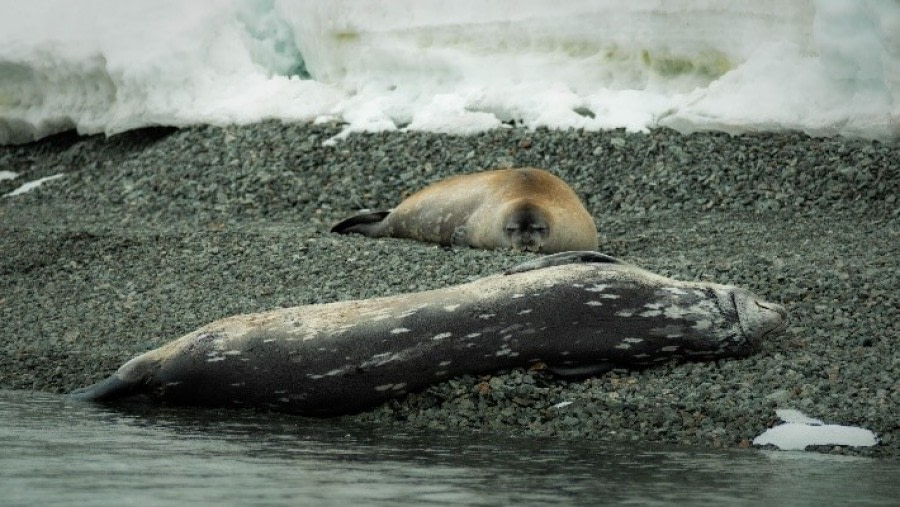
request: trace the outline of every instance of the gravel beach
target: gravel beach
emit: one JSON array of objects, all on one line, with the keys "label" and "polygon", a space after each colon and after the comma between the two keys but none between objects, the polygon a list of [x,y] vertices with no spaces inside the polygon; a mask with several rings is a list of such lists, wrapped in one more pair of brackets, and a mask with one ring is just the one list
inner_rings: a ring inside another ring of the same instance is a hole
[{"label": "gravel beach", "polygon": [[322,143],[340,132],[339,126],[268,122],[246,126],[142,129],[108,138],[65,134],[27,145],[0,147],[0,171],[19,172],[19,178],[0,180],[0,194],[8,194],[27,181],[64,174],[25,194],[0,198],[0,387],[63,393],[102,379],[127,360],[220,317],[275,308],[436,288],[472,280],[534,257],[503,251],[455,250],[403,240],[328,234],[331,224],[363,208],[387,208],[428,183],[456,174],[508,166],[538,166],[561,176],[579,193],[599,226],[600,250],[669,277],[736,284],[787,307],[791,317],[786,332],[767,341],[758,355],[742,360],[672,364],[640,371],[617,371],[582,381],[556,380],[544,371],[516,370],[489,376],[457,378],[353,417],[378,424],[619,441],[650,441],[706,447],[743,447],[777,421],[775,408],[794,408],[828,423],[860,426],[877,432],[880,445],[860,450],[827,447],[818,450],[900,459],[900,201],[900,146],[859,140],[811,138],[801,134],[730,135],[713,133],[686,135],[663,129],[646,134],[506,129],[465,137],[418,133],[357,134],[329,146]]}]

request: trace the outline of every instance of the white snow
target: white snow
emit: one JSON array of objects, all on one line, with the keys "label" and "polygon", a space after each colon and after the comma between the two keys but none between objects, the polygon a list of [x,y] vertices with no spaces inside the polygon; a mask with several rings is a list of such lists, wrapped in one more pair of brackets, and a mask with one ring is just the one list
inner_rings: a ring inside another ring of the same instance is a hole
[{"label": "white snow", "polygon": [[857,427],[829,424],[825,424],[820,420],[808,417],[799,411],[791,409],[776,410],[776,414],[786,423],[769,429],[753,440],[753,445],[763,445],[772,444],[782,450],[802,450],[811,445],[838,445],[858,447],[871,446],[877,444],[877,438],[872,431]]},{"label": "white snow", "polygon": [[471,134],[515,121],[530,127],[643,130],[664,125],[681,131],[720,130],[732,133],[794,129],[817,135],[837,134],[889,140],[900,138],[900,2],[873,0],[629,0],[461,0],[327,1],[269,0],[32,0],[0,0],[0,144],[28,141],[74,127],[81,133],[114,133],[141,126],[246,123],[268,119],[346,122],[345,132],[406,129]]},{"label": "white snow", "polygon": [[63,173],[45,177],[23,184],[11,192],[4,195],[4,197],[12,197],[20,195],[35,189],[44,183],[50,181],[63,177]]},{"label": "white snow", "polygon": [[19,174],[15,172],[6,170],[0,170],[0,181],[18,178]]}]

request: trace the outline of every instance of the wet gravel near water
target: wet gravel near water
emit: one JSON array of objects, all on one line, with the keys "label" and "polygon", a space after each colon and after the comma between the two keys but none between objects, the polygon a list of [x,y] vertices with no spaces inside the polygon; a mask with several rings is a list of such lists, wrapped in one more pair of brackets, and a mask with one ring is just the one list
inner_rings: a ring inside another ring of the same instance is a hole
[{"label": "wet gravel near water", "polygon": [[62,135],[29,145],[0,147],[0,169],[21,173],[16,180],[0,180],[0,195],[29,180],[64,173],[30,193],[0,199],[0,387],[64,392],[104,378],[126,360],[220,317],[279,307],[369,297],[442,287],[500,271],[533,255],[446,248],[409,241],[329,235],[329,226],[361,208],[387,208],[426,184],[454,174],[508,166],[541,166],[559,175],[574,187],[598,222],[601,250],[670,277],[738,284],[787,307],[792,316],[786,332],[768,341],[759,354],[747,359],[665,365],[641,371],[616,371],[587,380],[558,380],[543,371],[520,370],[454,379],[353,417],[378,424],[622,441],[652,441],[700,446],[742,447],[776,421],[775,408],[795,408],[827,422],[861,426],[875,431],[882,442],[875,448],[859,450],[825,447],[822,451],[900,458],[900,261],[900,147],[849,139],[817,139],[798,134],[747,135],[601,132],[504,129],[469,137],[414,133],[364,134],[324,147],[339,126],[268,123],[229,128],[145,129],[109,138]]}]

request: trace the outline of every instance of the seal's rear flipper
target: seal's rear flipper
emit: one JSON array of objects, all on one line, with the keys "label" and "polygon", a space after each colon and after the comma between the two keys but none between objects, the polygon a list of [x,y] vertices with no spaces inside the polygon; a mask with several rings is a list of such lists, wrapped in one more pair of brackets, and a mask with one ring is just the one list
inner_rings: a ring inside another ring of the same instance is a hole
[{"label": "seal's rear flipper", "polygon": [[593,251],[569,251],[545,256],[540,258],[517,265],[504,272],[506,275],[525,272],[549,267],[569,264],[586,263],[596,263],[625,264],[625,262],[608,255]]},{"label": "seal's rear flipper", "polygon": [[113,375],[106,379],[86,387],[78,389],[69,394],[69,398],[79,401],[102,402],[131,396],[139,393],[140,383],[124,381],[117,375]]},{"label": "seal's rear flipper", "polygon": [[389,210],[372,212],[360,214],[350,217],[339,222],[331,228],[330,232],[342,234],[355,233],[361,234],[369,236],[374,232],[386,217],[390,214]]}]

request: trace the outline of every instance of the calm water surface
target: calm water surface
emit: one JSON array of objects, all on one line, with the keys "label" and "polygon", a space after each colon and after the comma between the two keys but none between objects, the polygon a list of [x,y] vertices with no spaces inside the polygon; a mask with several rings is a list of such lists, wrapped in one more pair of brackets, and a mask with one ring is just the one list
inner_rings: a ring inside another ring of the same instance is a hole
[{"label": "calm water surface", "polygon": [[847,504],[900,505],[900,462],[791,452],[712,451],[636,446],[616,446],[594,442],[565,442],[554,439],[512,438],[466,434],[405,433],[280,415],[151,407],[100,407],[68,401],[62,397],[38,393],[0,390],[0,505],[215,505],[403,505],[442,504],[457,505],[620,504],[837,505]]}]

